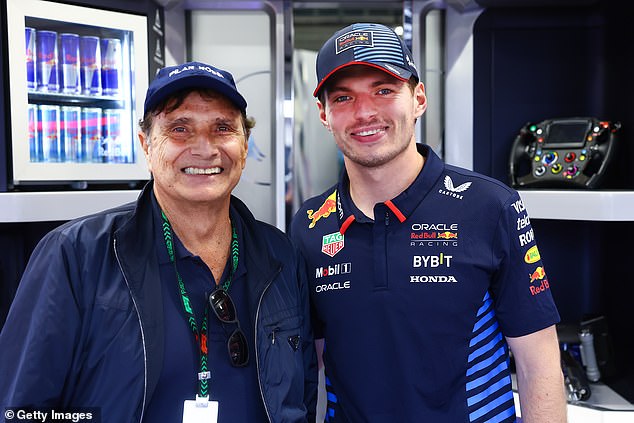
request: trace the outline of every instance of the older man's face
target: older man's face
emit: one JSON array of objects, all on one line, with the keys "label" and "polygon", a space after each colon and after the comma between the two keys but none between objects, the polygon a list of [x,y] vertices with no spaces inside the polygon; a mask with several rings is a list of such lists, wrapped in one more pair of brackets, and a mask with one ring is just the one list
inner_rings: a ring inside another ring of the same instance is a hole
[{"label": "older man's face", "polygon": [[154,178],[154,187],[157,197],[165,201],[209,202],[222,204],[229,201],[230,194],[239,181],[246,161],[247,143],[241,112],[231,102],[221,95],[210,97],[193,91],[188,95],[180,106],[173,111],[160,113],[154,120],[148,140],[141,134],[141,140],[149,166]]}]

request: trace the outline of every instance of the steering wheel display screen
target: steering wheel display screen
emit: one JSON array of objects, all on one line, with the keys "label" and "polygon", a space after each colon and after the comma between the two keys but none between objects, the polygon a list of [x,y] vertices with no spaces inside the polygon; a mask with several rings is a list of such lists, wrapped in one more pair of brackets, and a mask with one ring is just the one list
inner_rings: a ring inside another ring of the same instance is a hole
[{"label": "steering wheel display screen", "polygon": [[586,120],[581,122],[558,122],[554,123],[548,127],[548,133],[544,140],[544,145],[547,146],[559,147],[568,146],[581,146],[586,142],[585,138],[589,131],[589,124]]}]

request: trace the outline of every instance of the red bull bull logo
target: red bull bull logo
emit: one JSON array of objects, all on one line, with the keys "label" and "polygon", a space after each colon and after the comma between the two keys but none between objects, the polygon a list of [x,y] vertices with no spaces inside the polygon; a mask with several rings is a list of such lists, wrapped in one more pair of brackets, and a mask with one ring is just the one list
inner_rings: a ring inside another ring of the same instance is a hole
[{"label": "red bull bull logo", "polygon": [[529,274],[530,279],[530,283],[532,283],[538,280],[542,280],[545,276],[545,272],[542,266],[540,266],[536,268],[536,269],[533,273]]},{"label": "red bull bull logo", "polygon": [[452,232],[446,231],[444,232],[438,233],[438,237],[442,239],[456,239],[458,238],[458,234],[456,232]]},{"label": "red bull bull logo", "polygon": [[[549,283],[544,269],[541,265],[535,269],[535,271],[529,274],[530,281],[531,285],[529,289],[532,295],[534,296],[549,289]],[[538,285],[536,284],[541,281]]]},{"label": "red bull bull logo", "polygon": [[313,228],[318,220],[322,218],[326,218],[332,213],[336,212],[336,195],[337,191],[335,190],[332,194],[328,196],[324,203],[315,211],[311,209],[307,211],[307,216],[310,221],[309,228]]}]

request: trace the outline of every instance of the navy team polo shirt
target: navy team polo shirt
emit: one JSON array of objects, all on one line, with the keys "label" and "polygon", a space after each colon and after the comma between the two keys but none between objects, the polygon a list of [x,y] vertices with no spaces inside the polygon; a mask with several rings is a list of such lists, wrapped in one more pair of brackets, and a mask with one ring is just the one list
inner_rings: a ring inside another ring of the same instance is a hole
[{"label": "navy team polo shirt", "polygon": [[374,207],[374,221],[363,215],[351,202],[346,172],[338,184],[320,196],[308,200],[293,218],[290,233],[307,260],[316,336],[325,338],[324,356],[327,396],[327,421],[334,422],[499,422],[515,421],[508,348],[504,336],[518,337],[550,326],[560,321],[526,210],[517,192],[497,180],[463,169],[444,164],[428,146],[418,144],[418,149],[426,158],[423,169],[412,185],[397,197]]}]

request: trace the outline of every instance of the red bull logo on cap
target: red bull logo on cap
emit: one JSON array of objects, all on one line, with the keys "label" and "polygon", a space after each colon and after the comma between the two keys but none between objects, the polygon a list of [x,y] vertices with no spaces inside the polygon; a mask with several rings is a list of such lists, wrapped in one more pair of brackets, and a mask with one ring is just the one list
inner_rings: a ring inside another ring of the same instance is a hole
[{"label": "red bull logo on cap", "polygon": [[336,211],[336,197],[337,191],[335,190],[332,194],[328,196],[324,203],[315,211],[313,209],[307,210],[307,216],[310,221],[309,228],[313,228],[318,220],[322,218],[326,218],[332,213]]},{"label": "red bull logo on cap", "polygon": [[335,40],[336,46],[336,55],[350,48],[358,46],[363,46],[372,47],[374,43],[373,42],[373,33],[370,31],[360,31],[356,30],[356,31],[349,32],[340,36]]}]

